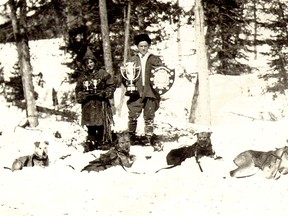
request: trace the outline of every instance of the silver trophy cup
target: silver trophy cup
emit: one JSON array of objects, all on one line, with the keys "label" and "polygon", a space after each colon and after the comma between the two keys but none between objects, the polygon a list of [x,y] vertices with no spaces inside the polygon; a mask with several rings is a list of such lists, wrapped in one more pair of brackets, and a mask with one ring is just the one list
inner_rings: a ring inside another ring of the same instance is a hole
[{"label": "silver trophy cup", "polygon": [[120,69],[122,77],[128,81],[128,84],[126,88],[126,92],[125,95],[128,96],[139,95],[138,89],[137,88],[133,82],[139,77],[140,73],[140,66],[136,67],[134,62],[128,62],[121,66]]},{"label": "silver trophy cup", "polygon": [[92,93],[96,93],[97,91],[97,80],[95,79],[91,80],[89,80],[83,81],[83,90],[86,92]]}]

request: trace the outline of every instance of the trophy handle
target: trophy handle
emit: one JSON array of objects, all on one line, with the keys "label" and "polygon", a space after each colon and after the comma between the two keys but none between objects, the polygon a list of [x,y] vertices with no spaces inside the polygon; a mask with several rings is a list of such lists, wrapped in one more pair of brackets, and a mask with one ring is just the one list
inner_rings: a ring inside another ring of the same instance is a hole
[{"label": "trophy handle", "polygon": [[127,80],[128,80],[128,76],[127,78],[125,71],[126,73],[126,69],[124,65],[120,67],[120,72],[123,77]]},{"label": "trophy handle", "polygon": [[137,80],[139,77],[141,73],[141,69],[140,66],[136,66],[138,67],[135,67],[135,71],[139,71],[135,73],[138,75],[136,75],[134,80],[133,81]]}]

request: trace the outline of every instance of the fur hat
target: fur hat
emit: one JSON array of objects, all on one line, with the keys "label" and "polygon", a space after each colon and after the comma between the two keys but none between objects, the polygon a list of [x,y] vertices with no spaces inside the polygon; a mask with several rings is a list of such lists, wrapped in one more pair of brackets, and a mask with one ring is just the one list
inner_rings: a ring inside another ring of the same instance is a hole
[{"label": "fur hat", "polygon": [[136,35],[134,38],[134,42],[136,46],[137,45],[142,41],[146,41],[149,45],[151,44],[151,40],[149,36],[146,34],[138,34],[140,35]]}]

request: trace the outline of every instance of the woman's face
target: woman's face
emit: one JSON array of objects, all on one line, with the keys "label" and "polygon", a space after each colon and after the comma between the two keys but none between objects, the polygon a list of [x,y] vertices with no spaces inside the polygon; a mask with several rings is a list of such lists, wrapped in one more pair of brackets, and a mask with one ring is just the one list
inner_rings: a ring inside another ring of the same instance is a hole
[{"label": "woman's face", "polygon": [[91,59],[87,59],[87,60],[86,64],[88,69],[91,70],[93,70],[95,67],[95,62]]},{"label": "woman's face", "polygon": [[148,42],[146,41],[142,41],[138,44],[137,48],[138,47],[139,52],[143,55],[144,55],[148,52],[149,46]]}]

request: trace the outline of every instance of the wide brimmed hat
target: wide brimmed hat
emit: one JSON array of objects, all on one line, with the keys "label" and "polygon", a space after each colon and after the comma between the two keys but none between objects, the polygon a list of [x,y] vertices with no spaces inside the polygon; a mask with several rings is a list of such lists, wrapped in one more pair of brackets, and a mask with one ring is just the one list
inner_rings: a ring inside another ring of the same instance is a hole
[{"label": "wide brimmed hat", "polygon": [[149,36],[146,34],[138,34],[140,35],[136,35],[134,38],[134,42],[136,46],[137,45],[142,41],[146,41],[149,45],[151,44],[151,40]]}]

